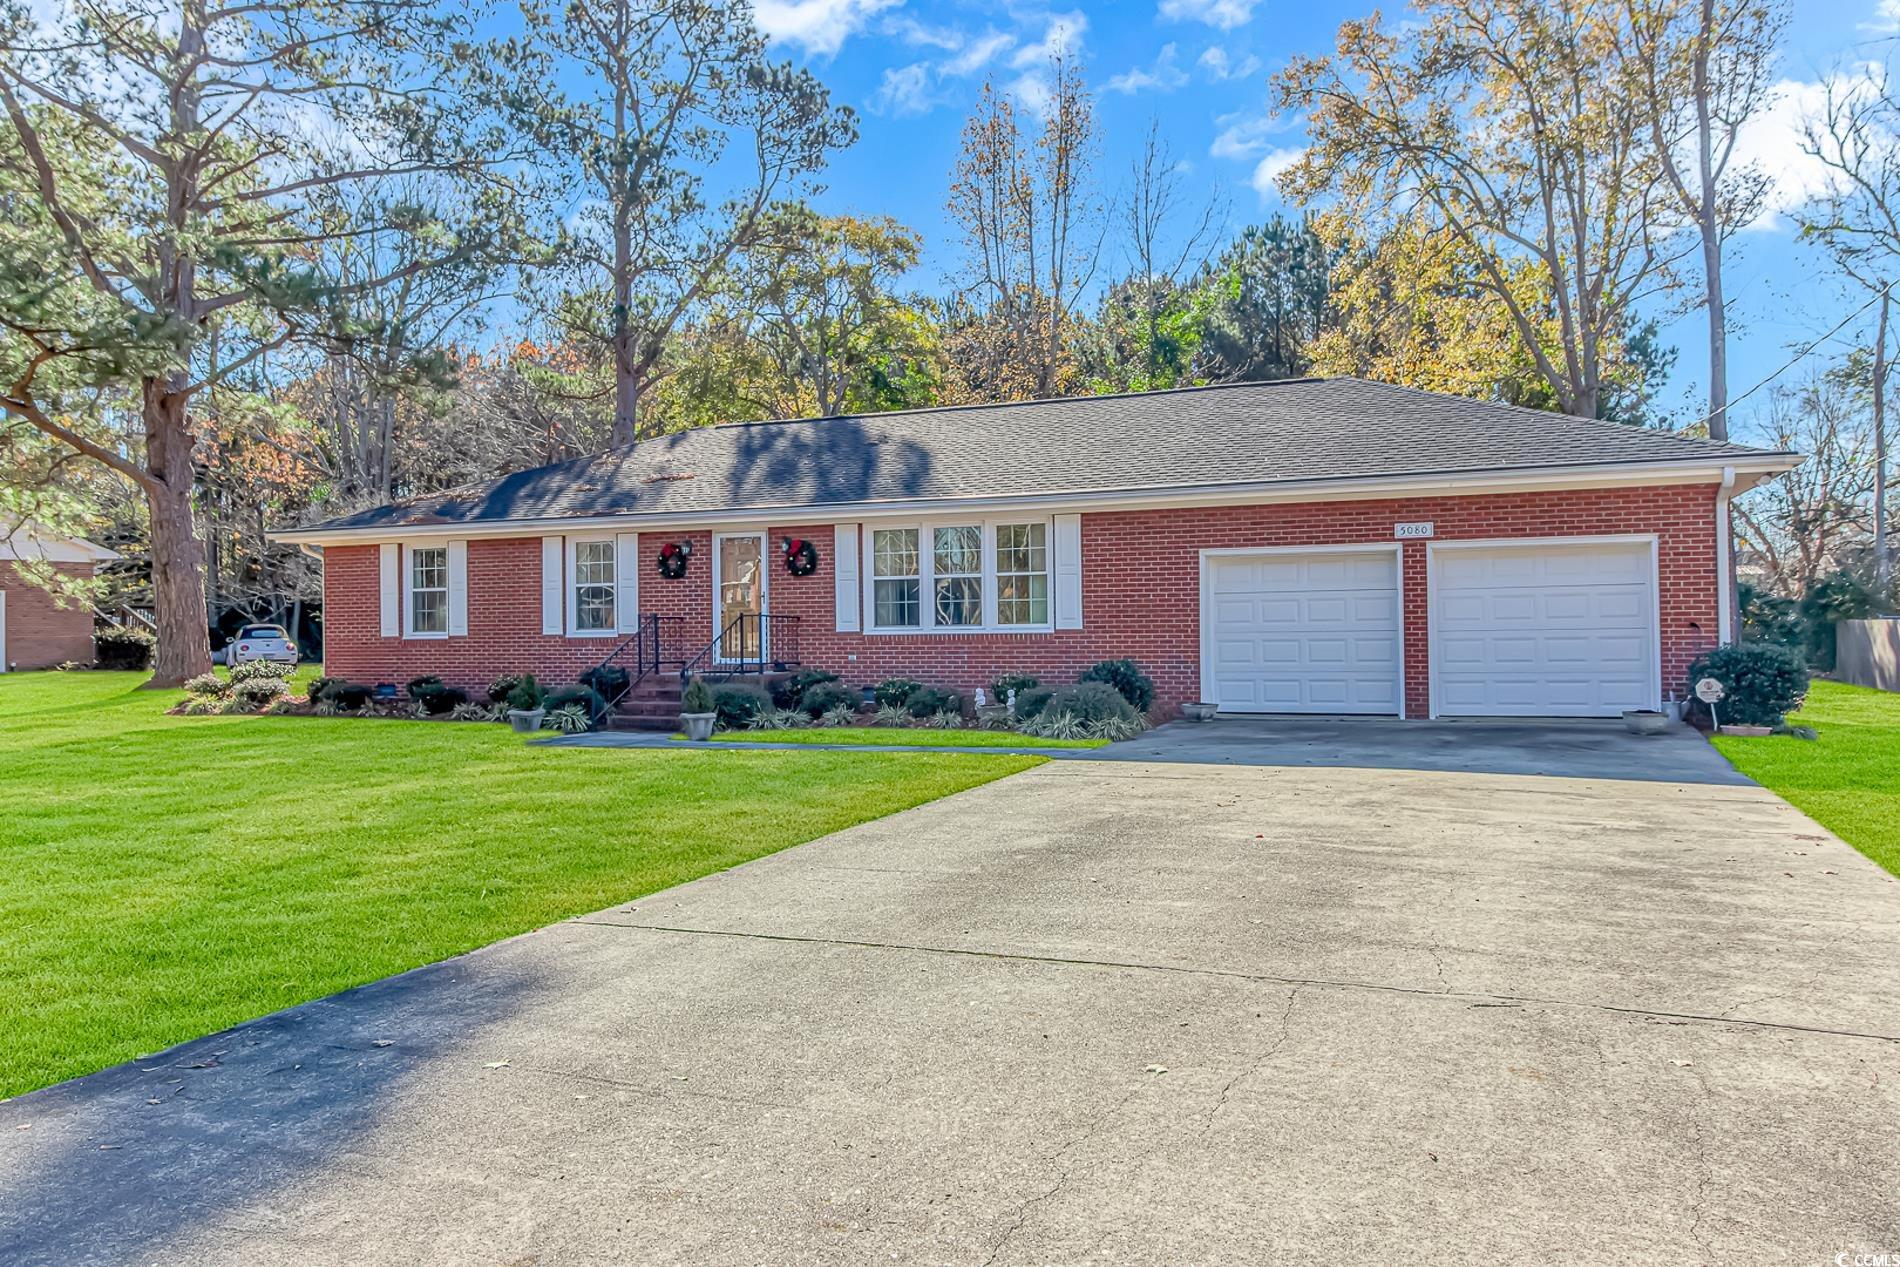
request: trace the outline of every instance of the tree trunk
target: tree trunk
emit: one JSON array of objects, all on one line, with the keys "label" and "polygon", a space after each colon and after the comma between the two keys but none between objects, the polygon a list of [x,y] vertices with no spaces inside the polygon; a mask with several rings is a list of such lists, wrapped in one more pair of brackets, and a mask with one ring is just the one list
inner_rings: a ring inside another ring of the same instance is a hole
[{"label": "tree trunk", "polygon": [[1889,367],[1886,357],[1889,318],[1890,288],[1881,298],[1873,365],[1873,429],[1874,433],[1873,550],[1876,589],[1883,608],[1893,600],[1892,576],[1887,517],[1886,479],[1887,459],[1885,405],[1887,379]]},{"label": "tree trunk", "polygon": [[1718,441],[1728,441],[1726,361],[1726,316],[1723,286],[1719,230],[1710,225],[1703,233],[1703,244],[1709,347],[1708,430],[1709,438]]},{"label": "tree trunk", "polygon": [[158,639],[151,687],[173,687],[210,670],[207,603],[205,591],[206,555],[193,520],[191,496],[194,481],[193,440],[187,427],[186,396],[166,383],[147,378],[144,384],[142,413],[147,437],[147,469],[153,478],[144,484],[149,509],[152,583]]}]

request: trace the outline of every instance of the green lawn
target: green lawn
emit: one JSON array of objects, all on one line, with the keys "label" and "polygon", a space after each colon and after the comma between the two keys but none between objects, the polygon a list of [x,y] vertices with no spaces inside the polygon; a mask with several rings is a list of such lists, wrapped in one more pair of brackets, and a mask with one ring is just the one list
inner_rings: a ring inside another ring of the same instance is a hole
[{"label": "green lawn", "polygon": [[1083,749],[1104,747],[1108,741],[1100,739],[1068,740],[1036,737],[1003,731],[890,727],[816,727],[808,729],[749,731],[720,731],[713,738],[720,742],[890,745],[959,748],[1050,748]]},{"label": "green lawn", "polygon": [[1035,765],[1040,758],[1002,754],[585,750],[535,747],[499,725],[359,719],[163,716],[179,693],[138,690],[138,675],[81,672],[0,675],[0,1065],[0,1099],[575,915],[614,904]]},{"label": "green lawn", "polygon": [[1783,736],[1752,738],[1717,735],[1712,742],[1742,772],[1771,789],[1893,873],[1900,876],[1900,694],[1816,680],[1803,710],[1788,720],[1816,728],[1818,740],[1810,742]]}]

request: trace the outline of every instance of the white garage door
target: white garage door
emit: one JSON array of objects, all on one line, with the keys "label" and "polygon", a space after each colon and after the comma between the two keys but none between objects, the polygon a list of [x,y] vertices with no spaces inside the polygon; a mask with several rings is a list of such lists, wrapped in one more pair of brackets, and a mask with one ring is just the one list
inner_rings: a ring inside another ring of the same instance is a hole
[{"label": "white garage door", "polygon": [[1397,566],[1393,550],[1364,553],[1287,554],[1270,552],[1209,556],[1203,598],[1203,695],[1227,712],[1348,713],[1398,714],[1399,710],[1400,633]]},{"label": "white garage door", "polygon": [[1492,547],[1439,546],[1432,551],[1431,647],[1436,713],[1455,716],[1612,716],[1627,708],[1657,708],[1660,675],[1656,657],[1658,631],[1651,546],[1647,541]]}]

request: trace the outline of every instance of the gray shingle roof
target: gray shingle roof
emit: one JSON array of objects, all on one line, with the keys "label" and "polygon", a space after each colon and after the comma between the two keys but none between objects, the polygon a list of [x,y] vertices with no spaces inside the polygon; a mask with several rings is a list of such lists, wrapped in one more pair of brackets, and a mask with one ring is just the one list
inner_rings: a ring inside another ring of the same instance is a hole
[{"label": "gray shingle roof", "polygon": [[1630,463],[1701,463],[1771,456],[1762,450],[1352,379],[1307,379],[1132,394],[720,426],[688,431],[442,493],[420,496],[326,522],[304,532],[596,516],[694,514],[929,500],[1363,479],[1386,476],[1458,476],[1521,469]]}]

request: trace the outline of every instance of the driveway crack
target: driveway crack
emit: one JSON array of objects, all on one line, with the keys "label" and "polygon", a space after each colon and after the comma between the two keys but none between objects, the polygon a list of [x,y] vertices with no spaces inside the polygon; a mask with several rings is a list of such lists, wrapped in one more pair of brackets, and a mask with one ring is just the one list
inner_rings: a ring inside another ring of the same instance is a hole
[{"label": "driveway crack", "polygon": [[[1038,1207],[1057,1196],[1073,1176],[1076,1166],[1072,1163],[1062,1167],[1055,1180],[1046,1190],[1019,1203],[1014,1210],[1012,1222],[998,1238],[984,1261],[984,1267],[993,1267],[1007,1245],[1026,1224],[1032,1212]],[[1094,1116],[1081,1131],[1059,1148],[1042,1158],[1045,1165],[1056,1163],[1096,1136],[1143,1088],[1137,1085],[1112,1105]]]},{"label": "driveway crack", "polygon": [[1303,986],[1295,984],[1290,991],[1279,1021],[1279,1034],[1272,1044],[1245,1068],[1237,1072],[1222,1085],[1202,1124],[1199,1137],[1203,1142],[1212,1129],[1216,1118],[1225,1106],[1234,1088],[1242,1081],[1256,1074],[1275,1058],[1289,1039],[1291,1015]]},{"label": "driveway crack", "polygon": [[1085,958],[871,940],[634,923],[611,920],[581,918],[570,921],[573,925],[687,936],[697,936],[983,959],[995,961],[1156,973],[1461,1001],[1468,1006],[1535,1005],[1597,1011],[1615,1015],[1857,1039],[1900,1044],[1900,1034],[1895,1034],[1606,1003],[1538,995],[1486,993],[1327,978],[1297,977],[1270,973],[1118,960]]}]

